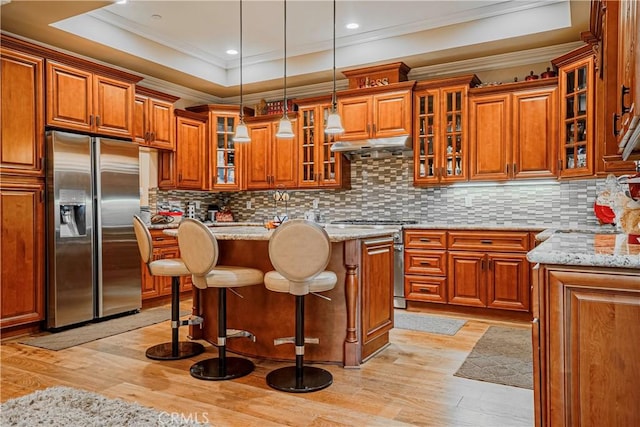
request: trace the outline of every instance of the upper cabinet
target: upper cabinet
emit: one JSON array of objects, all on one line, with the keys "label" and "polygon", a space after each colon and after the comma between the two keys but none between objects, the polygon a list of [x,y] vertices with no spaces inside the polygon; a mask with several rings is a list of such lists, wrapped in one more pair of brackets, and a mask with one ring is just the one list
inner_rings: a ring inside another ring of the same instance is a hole
[{"label": "upper cabinet", "polygon": [[470,102],[470,180],[503,180],[527,178],[556,177],[557,143],[557,125],[554,119],[557,115],[557,78],[521,82],[483,88],[471,89]]},{"label": "upper cabinet", "polygon": [[350,161],[345,156],[331,151],[331,147],[336,139],[334,135],[327,135],[324,131],[327,119],[331,111],[331,96],[322,97],[295,101],[298,106],[298,124],[296,133],[298,138],[298,188],[350,188]]},{"label": "upper cabinet", "polygon": [[[636,74],[640,71],[638,47],[640,28],[640,14],[637,0],[620,0],[619,5],[618,38],[617,42],[618,48],[618,92],[620,123],[620,128],[616,130],[621,140],[633,129],[639,125],[640,115],[638,101],[640,97],[640,80]],[[640,155],[640,146],[638,150]]]},{"label": "upper cabinet", "polygon": [[[298,161],[298,135],[291,139],[280,139],[275,136],[281,116],[265,116],[246,118],[249,134],[252,140],[246,148],[246,190],[261,190],[279,187],[290,189],[297,187]],[[290,114],[294,130],[297,125],[297,120]]]},{"label": "upper cabinet", "polygon": [[[133,119],[135,84],[141,78],[104,67],[95,71],[90,68],[80,67],[47,59],[46,64],[47,99],[46,104],[46,124],[50,126],[97,134],[127,138],[133,138]],[[113,71],[113,73],[103,73],[99,71]]]},{"label": "upper cabinet", "polygon": [[174,107],[174,103],[180,98],[142,87],[136,86],[134,117],[134,127],[133,132],[134,140],[140,145],[158,149],[175,150]]},{"label": "upper cabinet", "polygon": [[40,177],[44,176],[44,58],[29,54],[10,48],[12,40],[3,38],[0,48],[1,57],[0,88],[1,92],[0,101],[1,105],[0,122],[0,174],[5,175],[19,175]]},{"label": "upper cabinet", "polygon": [[552,61],[558,69],[560,108],[559,155],[559,174],[560,178],[593,176],[594,171],[594,55],[590,46],[586,45]]},{"label": "upper cabinet", "polygon": [[[208,114],[208,132],[206,149],[208,164],[205,189],[231,191],[244,189],[243,176],[244,144],[236,144],[233,139],[240,112],[239,106],[232,105],[207,104],[187,108],[188,111]],[[253,112],[249,109],[245,109],[245,117]]]},{"label": "upper cabinet", "polygon": [[414,185],[420,185],[463,181],[468,178],[468,103],[467,94],[470,87],[481,82],[474,74],[457,78],[420,82],[416,84],[414,95]]}]

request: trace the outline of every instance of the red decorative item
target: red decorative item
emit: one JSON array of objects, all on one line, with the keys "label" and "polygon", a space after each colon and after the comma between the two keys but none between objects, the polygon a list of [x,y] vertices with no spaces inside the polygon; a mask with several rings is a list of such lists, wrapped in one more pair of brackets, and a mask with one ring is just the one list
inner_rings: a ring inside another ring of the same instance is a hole
[{"label": "red decorative item", "polygon": [[594,202],[594,212],[596,217],[597,217],[601,224],[614,224],[615,220],[615,215],[613,211],[609,206],[596,204]]},{"label": "red decorative item", "polygon": [[549,67],[547,67],[546,71],[542,73],[541,74],[541,78],[546,79],[544,78],[549,78],[556,77],[557,75],[555,71],[551,70],[551,68]]},{"label": "red decorative item", "polygon": [[534,71],[530,71],[530,75],[529,75],[525,77],[525,81],[535,80],[539,79],[539,76],[534,74]]}]

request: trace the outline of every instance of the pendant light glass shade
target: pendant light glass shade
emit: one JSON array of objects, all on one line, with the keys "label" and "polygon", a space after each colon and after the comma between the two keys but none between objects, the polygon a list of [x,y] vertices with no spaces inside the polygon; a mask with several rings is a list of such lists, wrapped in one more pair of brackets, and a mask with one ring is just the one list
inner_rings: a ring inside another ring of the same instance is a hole
[{"label": "pendant light glass shade", "polygon": [[342,124],[340,115],[334,110],[327,118],[327,124],[325,129],[325,133],[331,135],[342,134],[344,131]]},{"label": "pendant light glass shade", "polygon": [[287,48],[286,37],[287,24],[286,13],[286,0],[284,0],[284,89],[283,112],[283,116],[279,123],[278,129],[276,135],[277,138],[284,139],[291,139],[295,136],[293,132],[292,124],[288,116],[287,90],[287,86],[286,79],[287,73],[286,69],[287,63],[287,55],[286,46]]},{"label": "pendant light glass shade", "polygon": [[332,106],[332,110],[327,119],[327,125],[326,123],[325,133],[329,135],[335,135],[342,134],[344,130],[340,116],[337,112],[336,85],[336,62],[335,58],[336,46],[336,1],[334,0],[333,3],[333,87]]},{"label": "pendant light glass shade", "polygon": [[242,49],[243,45],[242,41],[243,35],[243,22],[242,15],[243,9],[242,0],[240,0],[240,65],[240,114],[239,119],[233,139],[234,143],[247,143],[251,141],[249,136],[247,127],[243,119],[244,115],[243,108],[243,76]]}]

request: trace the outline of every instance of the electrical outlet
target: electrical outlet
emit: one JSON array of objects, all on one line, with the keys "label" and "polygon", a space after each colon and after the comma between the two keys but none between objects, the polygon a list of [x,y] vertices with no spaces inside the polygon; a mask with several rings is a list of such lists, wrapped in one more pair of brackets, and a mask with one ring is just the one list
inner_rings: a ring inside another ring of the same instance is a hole
[{"label": "electrical outlet", "polygon": [[249,199],[246,203],[246,209],[251,209],[252,205],[251,201]]},{"label": "electrical outlet", "polygon": [[466,197],[465,195],[465,207],[472,207],[472,197],[471,195],[467,195]]},{"label": "electrical outlet", "polygon": [[313,201],[313,209],[318,209],[319,204],[319,200],[318,198],[314,198]]}]

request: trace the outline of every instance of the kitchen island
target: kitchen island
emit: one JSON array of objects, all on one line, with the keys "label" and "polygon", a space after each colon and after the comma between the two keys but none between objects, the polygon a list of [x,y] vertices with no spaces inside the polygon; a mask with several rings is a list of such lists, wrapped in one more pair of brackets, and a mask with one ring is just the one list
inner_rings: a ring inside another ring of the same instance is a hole
[{"label": "kitchen island", "polygon": [[533,272],[533,323],[534,389],[536,425],[640,425],[640,410],[637,404],[640,399],[640,365],[638,354],[640,347],[640,245],[629,244],[627,234],[554,231],[541,236],[542,243],[528,253],[529,262],[536,263]]},{"label": "kitchen island", "polygon": [[[305,304],[305,336],[319,338],[319,345],[308,345],[305,349],[305,361],[339,364],[345,367],[356,367],[389,344],[389,331],[393,326],[393,232],[388,229],[371,229],[325,226],[332,245],[331,259],[326,269],[336,273],[338,282],[334,289],[323,293],[331,301],[309,294]],[[228,350],[247,356],[280,360],[293,360],[293,350],[287,345],[274,346],[274,339],[292,336],[294,332],[295,310],[294,296],[267,290],[263,285],[238,288],[241,298],[228,291],[227,302],[227,328],[251,331],[256,337],[256,342],[245,339],[229,339],[227,343]],[[268,241],[273,231],[257,226],[210,227],[218,241],[220,252],[218,265],[233,265],[257,268],[266,273],[273,270],[268,253]],[[217,342],[217,289],[194,290],[194,314],[204,317],[203,329],[192,327],[191,334],[194,339],[201,338],[213,343]],[[167,228],[165,234],[177,236],[177,228]]]}]

